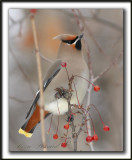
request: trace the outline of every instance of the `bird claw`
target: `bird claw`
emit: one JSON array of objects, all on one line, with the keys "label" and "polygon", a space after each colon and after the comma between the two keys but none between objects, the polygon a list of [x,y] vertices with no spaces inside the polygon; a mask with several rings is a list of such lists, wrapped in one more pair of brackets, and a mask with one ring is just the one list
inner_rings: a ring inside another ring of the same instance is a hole
[{"label": "bird claw", "polygon": [[73,114],[69,116],[68,116],[66,120],[68,122],[73,122],[74,118]]}]

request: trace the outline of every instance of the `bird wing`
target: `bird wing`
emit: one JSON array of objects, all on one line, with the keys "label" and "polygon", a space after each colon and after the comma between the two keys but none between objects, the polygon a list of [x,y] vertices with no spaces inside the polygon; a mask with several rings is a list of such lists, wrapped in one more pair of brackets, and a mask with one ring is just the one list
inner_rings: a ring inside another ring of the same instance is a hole
[{"label": "bird wing", "polygon": [[[55,60],[55,64],[54,62],[48,70],[45,76],[43,83],[43,91],[46,90],[46,89],[50,83],[59,72],[61,69],[61,60],[57,60],[56,62]],[[28,118],[31,112],[33,113],[35,109],[36,105],[37,102],[40,97],[40,89],[39,89],[36,94],[36,96],[28,112],[26,116],[26,120]]]}]

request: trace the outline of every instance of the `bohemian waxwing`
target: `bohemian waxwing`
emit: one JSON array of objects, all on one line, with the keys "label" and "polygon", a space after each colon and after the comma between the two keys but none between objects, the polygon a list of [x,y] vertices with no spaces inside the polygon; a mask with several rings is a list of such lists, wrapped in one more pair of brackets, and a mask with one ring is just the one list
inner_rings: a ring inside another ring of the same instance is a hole
[{"label": "bohemian waxwing", "polygon": [[[84,36],[82,35],[79,36],[67,34],[63,34],[56,37],[53,39],[58,39],[61,41],[58,53],[58,60],[55,61],[51,66],[47,72],[45,76],[43,84],[44,96],[44,104],[45,108],[44,117],[45,118],[51,113],[54,115],[62,115],[68,112],[68,104],[67,100],[63,97],[58,98],[57,100],[55,96],[56,94],[56,88],[60,88],[63,87],[64,89],[68,89],[68,82],[69,84],[67,73],[64,67],[62,67],[62,62],[65,62],[67,65],[67,69],[69,77],[72,77],[72,75],[78,75],[86,78],[87,80],[89,77],[89,73],[88,68],[83,58],[81,38]],[[19,134],[23,134],[27,137],[31,137],[34,130],[37,125],[40,121],[40,92],[38,89],[38,91],[31,107],[26,117],[27,121],[24,124],[19,130]],[[84,79],[75,77],[74,82],[75,86],[72,84],[72,90],[73,88],[72,96],[70,102],[72,104],[78,104],[78,100],[80,100],[79,101],[81,105],[86,93],[88,86],[88,84]],[[77,93],[75,92],[75,88],[73,87],[77,87],[76,88]],[[78,99],[77,99],[76,93],[78,94]],[[58,113],[58,109],[59,107],[59,111]]]}]

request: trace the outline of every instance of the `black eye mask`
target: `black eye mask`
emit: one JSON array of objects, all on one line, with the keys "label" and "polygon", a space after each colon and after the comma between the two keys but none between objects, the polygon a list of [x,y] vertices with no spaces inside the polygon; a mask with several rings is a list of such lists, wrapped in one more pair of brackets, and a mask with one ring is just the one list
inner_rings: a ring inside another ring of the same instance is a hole
[{"label": "black eye mask", "polygon": [[81,44],[81,40],[78,40],[75,45],[75,46],[77,50],[81,50],[82,45]]},{"label": "black eye mask", "polygon": [[68,44],[72,44],[77,40],[78,36],[74,39],[72,40],[63,40],[61,41]]},{"label": "black eye mask", "polygon": [[[70,45],[71,45],[78,39],[78,35],[75,39],[71,40],[62,40],[62,42],[66,43]],[[81,50],[82,45],[81,44],[81,39],[80,39],[76,42],[75,47],[77,50]]]}]

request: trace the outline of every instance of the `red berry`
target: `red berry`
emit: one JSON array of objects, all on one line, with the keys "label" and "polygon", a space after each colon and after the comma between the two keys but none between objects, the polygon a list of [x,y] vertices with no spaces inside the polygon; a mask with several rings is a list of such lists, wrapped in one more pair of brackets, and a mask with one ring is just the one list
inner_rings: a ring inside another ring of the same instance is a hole
[{"label": "red berry", "polygon": [[87,142],[91,142],[93,140],[92,137],[93,136],[87,136],[86,139]]},{"label": "red berry", "polygon": [[54,134],[53,137],[53,139],[58,139],[58,134]]},{"label": "red berry", "polygon": [[95,141],[98,141],[98,136],[96,134],[91,138]]},{"label": "red berry", "polygon": [[66,68],[67,64],[66,62],[62,62],[61,65],[62,67]]},{"label": "red berry", "polygon": [[69,124],[65,124],[64,127],[67,131],[69,128]]},{"label": "red berry", "polygon": [[65,143],[64,141],[61,145],[61,147],[65,148],[67,145],[66,141]]},{"label": "red berry", "polygon": [[109,126],[105,125],[103,129],[105,130],[103,131],[109,131],[110,130]]},{"label": "red berry", "polygon": [[32,13],[36,13],[37,11],[37,9],[30,9],[31,14]]},{"label": "red berry", "polygon": [[97,85],[95,86],[94,87],[94,91],[98,92],[100,89],[101,88]]}]

